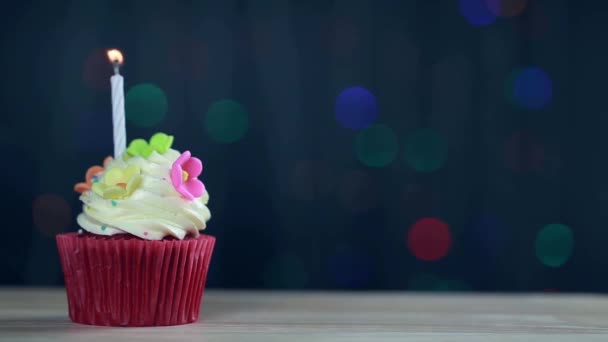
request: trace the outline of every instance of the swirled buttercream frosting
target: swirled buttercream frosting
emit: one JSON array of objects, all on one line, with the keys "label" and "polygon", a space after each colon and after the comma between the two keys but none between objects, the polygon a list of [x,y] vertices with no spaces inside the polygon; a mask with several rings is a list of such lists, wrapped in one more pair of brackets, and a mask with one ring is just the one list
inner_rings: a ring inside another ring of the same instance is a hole
[{"label": "swirled buttercream frosting", "polygon": [[157,133],[148,143],[141,139],[133,140],[123,157],[114,160],[106,159],[103,166],[92,166],[86,174],[86,183],[78,183],[75,188],[81,194],[80,199],[83,203],[83,211],[77,218],[78,224],[85,230],[91,233],[101,235],[130,234],[143,239],[158,240],[171,236],[180,239],[190,236],[196,237],[204,229],[211,215],[207,205],[209,196],[203,184],[197,177],[202,171],[202,162],[187,151],[182,153],[170,148],[173,138],[162,133]]}]

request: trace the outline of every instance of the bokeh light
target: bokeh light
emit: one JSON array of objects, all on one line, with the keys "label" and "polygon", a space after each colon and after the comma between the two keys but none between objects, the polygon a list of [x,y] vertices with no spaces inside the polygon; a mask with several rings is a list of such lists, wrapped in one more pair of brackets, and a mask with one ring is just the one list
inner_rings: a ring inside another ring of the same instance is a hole
[{"label": "bokeh light", "polygon": [[35,227],[44,235],[52,237],[59,233],[68,231],[71,226],[71,208],[64,198],[56,194],[43,194],[36,197],[33,203],[33,222]]},{"label": "bokeh light", "polygon": [[407,239],[408,248],[415,257],[421,260],[428,261],[438,261],[447,255],[452,243],[452,239],[449,227],[446,223],[436,218],[423,218],[414,223],[408,232]]},{"label": "bokeh light", "polygon": [[436,290],[441,281],[440,277],[434,274],[430,273],[419,273],[411,276],[408,280],[408,289],[414,291],[432,291]]},{"label": "bokeh light", "polygon": [[308,201],[315,199],[316,194],[315,185],[317,182],[316,166],[314,161],[302,160],[295,163],[292,170],[289,183],[290,183],[289,191],[292,196],[299,200]]},{"label": "bokeh light", "polygon": [[568,226],[561,224],[550,224],[543,227],[539,232],[536,238],[535,248],[536,250],[536,256],[541,263],[549,267],[559,267],[566,263],[571,256],[574,245],[574,240],[572,231]]},{"label": "bokeh light", "polygon": [[288,190],[291,196],[298,200],[311,201],[322,197],[334,191],[336,187],[336,176],[334,170],[327,162],[319,160],[297,160],[294,164],[290,173],[289,186]]},{"label": "bokeh light", "polygon": [[369,126],[377,119],[377,106],[375,96],[368,90],[359,86],[346,88],[337,97],[335,105],[335,113],[337,121],[345,128],[356,129],[361,129]]},{"label": "bokeh light", "polygon": [[168,107],[167,97],[163,90],[153,84],[147,83],[141,83],[130,88],[126,95],[125,101],[126,119],[133,124],[142,127],[153,127],[162,121],[167,113]]},{"label": "bokeh light", "polygon": [[397,157],[398,147],[397,137],[391,128],[385,125],[379,124],[375,124],[360,131],[357,136],[355,142],[355,152],[358,160],[365,165],[372,167],[383,167],[388,165]]},{"label": "bokeh light", "polygon": [[507,167],[513,171],[518,172],[528,172],[533,171],[537,172],[542,170],[546,162],[546,154],[544,145],[534,136],[528,132],[521,131],[515,133],[508,138],[505,144],[505,162]]},{"label": "bokeh light", "polygon": [[496,215],[488,213],[484,213],[484,214],[474,217],[466,234],[471,244],[476,250],[480,251],[483,256],[496,257],[500,256],[504,251],[506,247],[506,236],[508,231],[506,228],[506,224]]},{"label": "bokeh light", "polygon": [[524,0],[485,0],[487,7],[491,13],[497,16],[506,17],[511,17],[516,16],[522,13],[526,7],[528,1]]},{"label": "bokeh light", "polygon": [[292,289],[304,289],[308,284],[308,280],[309,276],[304,264],[300,258],[290,254],[285,254],[272,259],[265,269],[264,274],[264,281],[266,286],[271,288]]},{"label": "bokeh light", "polygon": [[80,113],[75,120],[75,128],[72,137],[74,141],[74,145],[77,150],[88,154],[105,153],[111,154],[113,150],[112,127],[112,114],[109,109],[108,111],[85,111]]},{"label": "bokeh light", "polygon": [[414,291],[442,291],[446,292],[465,291],[470,291],[471,287],[468,283],[462,280],[446,278],[430,273],[418,273],[410,277],[408,281],[408,289]]},{"label": "bokeh light", "polygon": [[436,290],[439,291],[454,292],[467,291],[471,291],[472,289],[471,285],[467,282],[463,280],[459,279],[441,279],[436,285]]},{"label": "bokeh light", "polygon": [[341,288],[350,289],[365,288],[371,280],[372,272],[372,264],[369,256],[359,249],[355,249],[349,246],[339,246],[336,251],[335,254],[331,256],[328,262],[328,270],[329,276],[335,286]]},{"label": "bokeh light", "polygon": [[323,39],[327,39],[327,43],[328,47],[335,56],[341,58],[347,58],[353,56],[360,43],[359,34],[359,30],[351,18],[343,17],[335,20],[333,27],[333,32],[324,35]]},{"label": "bokeh light", "polygon": [[409,184],[404,187],[402,194],[403,208],[404,211],[415,213],[420,216],[431,216],[435,215],[439,205],[439,196],[427,186],[419,184]]},{"label": "bokeh light", "polygon": [[540,68],[536,67],[529,67],[516,70],[507,81],[508,98],[520,107],[531,110],[539,110],[546,106],[551,102],[553,94],[553,89],[552,82],[547,73]]},{"label": "bokeh light", "polygon": [[204,72],[207,61],[207,49],[200,41],[194,38],[186,37],[181,37],[173,41],[172,47],[168,49],[168,66],[173,73],[184,79],[200,79]]},{"label": "bokeh light", "polygon": [[515,81],[523,69],[524,68],[515,68],[510,72],[505,80],[504,85],[504,94],[507,101],[511,104],[515,106],[519,105],[517,101],[515,100],[514,95]]},{"label": "bokeh light", "polygon": [[471,24],[475,26],[484,26],[488,25],[492,23],[496,20],[496,15],[490,11],[485,0],[459,0],[459,7],[461,15]]},{"label": "bokeh light", "polygon": [[87,57],[83,66],[83,74],[82,74],[85,85],[91,89],[104,91],[108,91],[111,89],[110,84],[110,77],[113,75],[112,66],[109,62],[105,49],[94,49]]},{"label": "bokeh light", "polygon": [[447,160],[448,152],[448,147],[443,138],[434,131],[430,129],[419,129],[412,134],[408,139],[405,148],[405,155],[407,163],[415,170],[419,172],[432,172],[442,167]]},{"label": "bokeh light", "polygon": [[352,170],[345,173],[341,178],[338,190],[338,199],[341,206],[354,213],[362,213],[370,210],[377,206],[378,202],[378,187],[374,179],[368,174],[361,170]]},{"label": "bokeh light", "polygon": [[212,104],[207,111],[204,122],[207,133],[212,140],[219,143],[233,143],[243,138],[248,128],[249,121],[247,112],[244,106],[234,100],[224,99]]},{"label": "bokeh light", "polygon": [[[268,22],[260,21],[251,26],[251,40],[252,46],[256,56],[260,58],[269,58],[277,47],[274,40],[275,35],[271,26]],[[249,48],[244,45],[244,51],[248,51],[249,54]]]},{"label": "bokeh light", "polygon": [[515,30],[521,38],[534,40],[541,39],[549,32],[552,21],[550,16],[546,12],[545,7],[535,2],[530,3],[525,12],[522,16],[521,20],[517,20],[513,21],[513,26]]}]

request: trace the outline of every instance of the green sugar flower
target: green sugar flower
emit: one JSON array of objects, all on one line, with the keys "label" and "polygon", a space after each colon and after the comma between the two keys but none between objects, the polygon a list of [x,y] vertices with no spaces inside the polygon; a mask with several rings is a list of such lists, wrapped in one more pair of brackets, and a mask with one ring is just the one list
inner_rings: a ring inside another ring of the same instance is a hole
[{"label": "green sugar flower", "polygon": [[173,136],[160,132],[155,134],[150,138],[149,142],[143,139],[136,139],[132,141],[129,145],[127,149],[127,154],[130,156],[141,156],[147,158],[155,151],[160,154],[164,154],[171,148],[174,138]]}]

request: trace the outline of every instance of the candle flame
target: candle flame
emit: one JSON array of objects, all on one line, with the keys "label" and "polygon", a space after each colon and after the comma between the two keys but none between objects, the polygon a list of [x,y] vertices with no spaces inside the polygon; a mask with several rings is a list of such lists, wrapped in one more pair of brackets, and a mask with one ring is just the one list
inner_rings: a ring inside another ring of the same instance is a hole
[{"label": "candle flame", "polygon": [[123,63],[123,56],[121,52],[119,50],[115,49],[112,49],[107,51],[107,55],[109,59],[112,63],[116,63],[121,64]]}]

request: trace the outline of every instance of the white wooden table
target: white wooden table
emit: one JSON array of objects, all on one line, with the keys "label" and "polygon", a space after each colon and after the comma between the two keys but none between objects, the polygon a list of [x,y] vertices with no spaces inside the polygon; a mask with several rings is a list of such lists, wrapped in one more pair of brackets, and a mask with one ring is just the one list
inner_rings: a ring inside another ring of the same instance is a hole
[{"label": "white wooden table", "polygon": [[488,342],[515,341],[604,341],[608,341],[608,297],[600,296],[534,295],[469,295],[390,293],[247,292],[207,291],[202,308],[201,319],[198,323],[174,327],[132,328],[97,327],[75,324],[68,320],[64,289],[0,289],[0,341],[101,341],[105,342],[128,341],[256,341],[438,341]]}]

